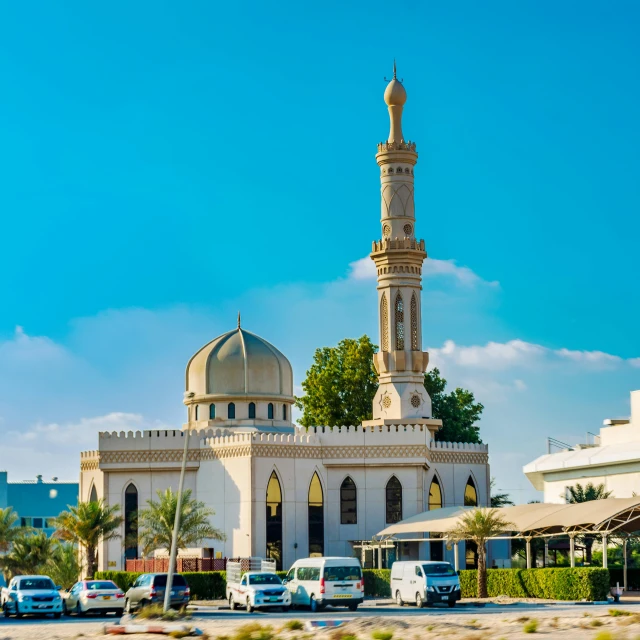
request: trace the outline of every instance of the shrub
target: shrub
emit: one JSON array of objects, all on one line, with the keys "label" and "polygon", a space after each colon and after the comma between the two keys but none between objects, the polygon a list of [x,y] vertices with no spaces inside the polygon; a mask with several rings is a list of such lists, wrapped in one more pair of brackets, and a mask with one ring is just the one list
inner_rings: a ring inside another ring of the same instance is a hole
[{"label": "shrub", "polygon": [[284,628],[285,628],[292,631],[301,630],[305,627],[302,621],[296,619],[292,619],[290,620],[289,620],[285,623]]},{"label": "shrub", "polygon": [[614,636],[608,631],[601,631],[595,636],[593,640],[614,640]]},{"label": "shrub", "polygon": [[633,613],[625,610],[614,609],[610,609],[609,611],[609,615],[613,617],[629,616],[633,615]]},{"label": "shrub", "polygon": [[233,640],[272,640],[275,638],[272,627],[268,626],[263,626],[258,623],[249,623],[251,624],[244,625],[238,628],[233,636]]},{"label": "shrub", "polygon": [[[609,575],[605,568],[574,568],[516,569],[492,569],[487,572],[487,584],[489,597],[495,597],[501,595],[563,600],[606,600],[609,589]],[[462,597],[477,597],[477,572],[473,570],[460,571]]]},{"label": "shrub", "polygon": [[363,572],[365,596],[374,597],[391,597],[390,576],[390,569],[364,569]]},{"label": "shrub", "polygon": [[375,640],[392,640],[393,636],[393,632],[387,631],[374,631],[372,634],[372,638]]},{"label": "shrub", "polygon": [[173,621],[188,618],[190,618],[190,614],[186,614],[186,610],[182,609],[178,611],[171,609],[165,612],[162,605],[158,603],[149,605],[142,608],[134,614],[136,619],[160,619],[166,621]]},{"label": "shrub", "polygon": [[99,572],[96,572],[94,578],[97,580],[111,580],[122,590],[126,593],[140,575],[141,573],[121,571],[103,571]]},{"label": "shrub", "polygon": [[538,628],[538,622],[536,619],[532,619],[524,624],[523,629],[524,633],[536,633]]}]

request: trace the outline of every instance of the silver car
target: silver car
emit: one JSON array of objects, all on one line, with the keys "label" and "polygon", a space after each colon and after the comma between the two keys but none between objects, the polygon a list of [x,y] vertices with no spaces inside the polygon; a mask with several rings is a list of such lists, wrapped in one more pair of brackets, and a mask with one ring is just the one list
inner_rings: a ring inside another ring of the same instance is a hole
[{"label": "silver car", "polygon": [[6,591],[6,598],[3,605],[4,616],[8,617],[12,614],[19,618],[26,614],[40,615],[52,613],[54,618],[61,618],[63,607],[62,599],[59,593],[60,587],[55,585],[48,576],[38,575],[35,576],[17,576],[12,579]]},{"label": "silver car", "polygon": [[[125,595],[125,611],[129,613],[148,605],[163,602],[167,583],[167,573],[161,573],[157,574],[141,574]],[[187,606],[190,599],[190,589],[184,577],[180,574],[174,574],[170,600],[170,606],[175,609],[179,609]]]},{"label": "silver car", "polygon": [[111,612],[122,616],[124,609],[124,593],[114,582],[106,580],[85,580],[75,584],[64,597],[63,606],[65,614],[75,613],[79,616],[94,612],[104,615]]}]

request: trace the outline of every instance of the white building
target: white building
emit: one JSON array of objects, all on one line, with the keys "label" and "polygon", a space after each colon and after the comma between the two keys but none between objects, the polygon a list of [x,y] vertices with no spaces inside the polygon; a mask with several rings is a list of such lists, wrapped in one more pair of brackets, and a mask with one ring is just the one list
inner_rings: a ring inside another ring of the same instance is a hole
[{"label": "white building", "polygon": [[631,392],[631,417],[624,419],[606,419],[594,444],[580,444],[552,453],[541,456],[524,467],[524,472],[536,489],[544,492],[544,502],[555,503],[564,503],[567,498],[568,488],[579,483],[583,486],[589,483],[596,485],[604,484],[606,490],[612,492],[611,497],[624,498],[640,494],[640,390]]},{"label": "white building", "polygon": [[[432,418],[431,402],[423,383],[429,353],[422,352],[421,317],[421,270],[426,254],[424,241],[415,237],[414,170],[418,157],[415,144],[404,139],[400,122],[407,93],[394,75],[385,92],[391,122],[389,138],[378,145],[377,161],[381,178],[381,239],[374,242],[371,255],[378,272],[379,351],[374,360],[381,382],[373,405],[373,419],[362,425],[338,428],[299,429],[292,424],[293,376],[289,360],[272,345],[240,326],[208,343],[189,360],[186,373],[187,422],[181,430],[99,434],[98,449],[81,454],[80,500],[102,498],[109,504],[121,504],[126,520],[122,535],[135,533],[134,513],[160,490],[177,486],[185,436],[190,437],[186,487],[215,511],[212,524],[226,533],[226,542],[206,542],[207,553],[222,557],[273,556],[284,567],[307,555],[361,555],[371,564],[372,556],[362,550],[384,526],[430,509],[467,504],[487,505],[489,498],[488,446],[483,444],[443,443],[433,441],[442,422]],[[440,559],[446,552],[443,543],[429,543],[401,542],[398,548],[384,550],[383,563],[387,564],[395,557]],[[138,557],[136,545],[124,550],[120,540],[104,543],[99,551],[100,568],[124,568],[124,557]]]}]

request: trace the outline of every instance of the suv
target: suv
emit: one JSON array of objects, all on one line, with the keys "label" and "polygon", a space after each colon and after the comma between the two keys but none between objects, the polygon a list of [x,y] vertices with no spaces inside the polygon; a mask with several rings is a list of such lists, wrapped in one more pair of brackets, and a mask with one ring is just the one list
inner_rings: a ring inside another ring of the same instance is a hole
[{"label": "suv", "polygon": [[[140,575],[130,589],[126,592],[124,606],[126,612],[130,613],[138,609],[153,603],[163,603],[164,599],[167,581],[167,573],[158,573],[156,574],[144,574]],[[184,577],[180,574],[174,574],[170,603],[171,607],[177,609],[187,606],[190,598],[190,589]]]}]

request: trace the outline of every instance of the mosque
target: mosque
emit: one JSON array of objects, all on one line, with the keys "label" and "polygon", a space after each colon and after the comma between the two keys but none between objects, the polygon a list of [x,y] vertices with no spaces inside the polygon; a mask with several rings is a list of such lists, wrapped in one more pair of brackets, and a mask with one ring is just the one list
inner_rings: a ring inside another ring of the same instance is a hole
[{"label": "mosque", "polygon": [[[237,327],[204,345],[187,363],[184,399],[188,418],[181,430],[99,433],[98,450],[81,453],[80,500],[102,499],[108,504],[119,504],[125,517],[121,539],[102,543],[99,552],[99,569],[125,569],[127,559],[138,558],[136,512],[161,490],[178,485],[185,436],[189,438],[185,487],[216,512],[211,523],[226,534],[226,541],[204,541],[202,549],[182,551],[211,558],[250,556],[272,557],[286,569],[298,558],[326,555],[360,557],[366,566],[388,566],[396,559],[453,559],[444,542],[402,541],[380,548],[372,546],[372,537],[388,525],[429,510],[458,505],[489,504],[488,445],[438,442],[433,439],[443,422],[433,418],[431,400],[423,384],[429,357],[422,349],[421,274],[426,255],[425,242],[415,236],[414,171],[418,157],[415,143],[406,140],[402,131],[402,115],[407,95],[395,73],[384,94],[391,122],[388,140],[379,143],[376,157],[381,179],[381,239],[373,241],[371,255],[377,270],[379,349],[374,362],[380,382],[373,404],[373,419],[356,426],[299,428],[292,422],[293,374],[290,362],[276,347],[242,327],[239,317]],[[467,565],[474,565],[474,551],[469,543],[466,550]]]}]

